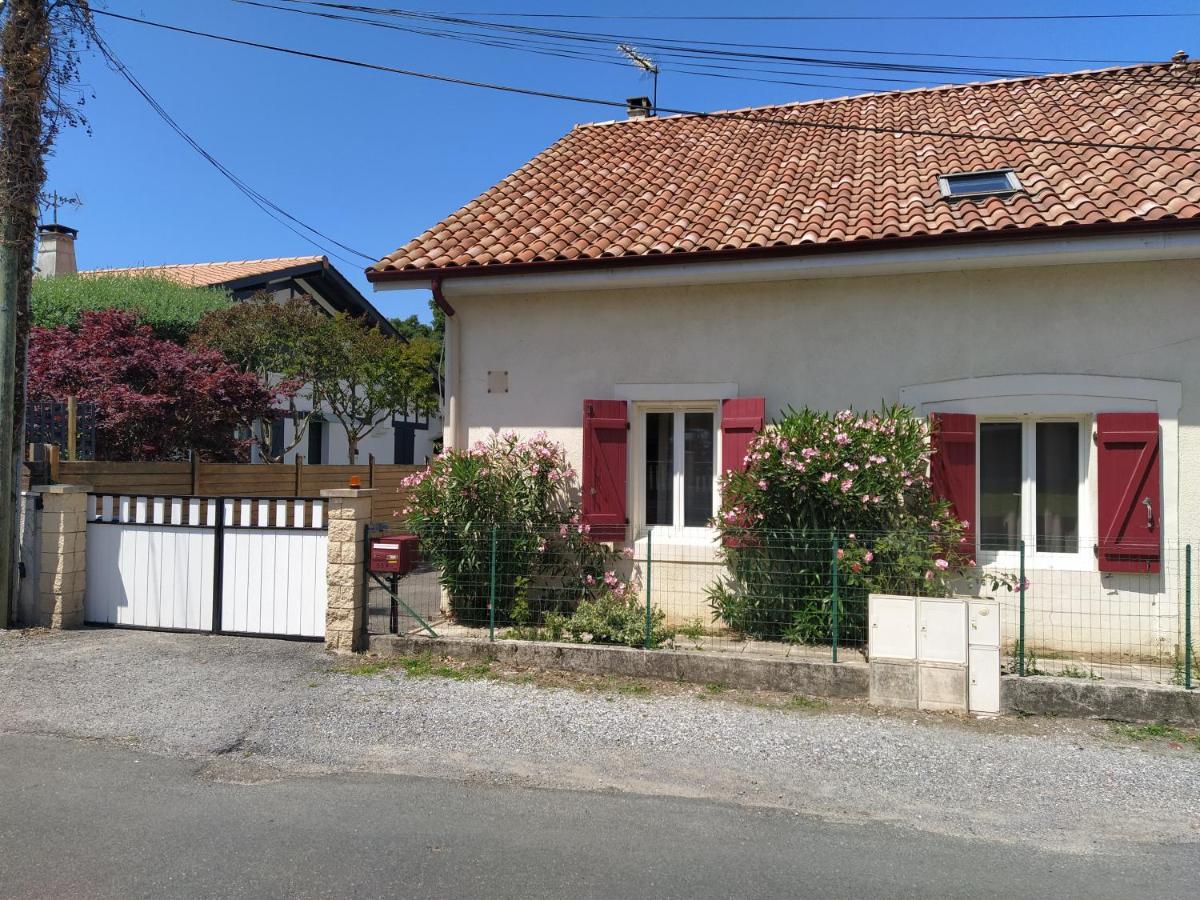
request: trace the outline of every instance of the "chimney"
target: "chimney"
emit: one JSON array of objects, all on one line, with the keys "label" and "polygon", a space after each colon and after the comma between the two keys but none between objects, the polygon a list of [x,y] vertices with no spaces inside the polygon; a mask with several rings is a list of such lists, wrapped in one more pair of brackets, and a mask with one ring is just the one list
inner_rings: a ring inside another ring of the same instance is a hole
[{"label": "chimney", "polygon": [[1172,56],[1171,61],[1176,68],[1184,65],[1189,62],[1189,54],[1185,51],[1181,50],[1178,51]]},{"label": "chimney", "polygon": [[57,277],[76,274],[77,270],[75,251],[75,240],[78,230],[54,223],[39,225],[39,244],[36,271],[37,277]]},{"label": "chimney", "polygon": [[637,97],[627,98],[627,114],[629,119],[637,119],[646,118],[651,116],[651,105],[649,97]]}]

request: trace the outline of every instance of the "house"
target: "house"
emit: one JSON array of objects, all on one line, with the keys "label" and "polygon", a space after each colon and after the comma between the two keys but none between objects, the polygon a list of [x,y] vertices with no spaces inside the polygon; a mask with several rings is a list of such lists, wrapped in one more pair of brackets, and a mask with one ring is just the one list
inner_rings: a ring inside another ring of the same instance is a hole
[{"label": "house", "polygon": [[[244,299],[267,292],[281,301],[305,296],[328,314],[342,313],[365,319],[368,323],[400,339],[391,323],[332,265],[326,256],[308,256],[204,263],[96,269],[76,273],[75,252],[77,230],[55,224],[41,227],[38,263],[39,274],[50,277],[71,274],[117,276],[154,276],[189,286],[218,288],[229,292],[235,299]],[[388,426],[379,426],[359,443],[363,460],[371,453],[379,463],[421,463],[432,454],[435,441],[441,436],[438,417],[400,415]],[[346,462],[348,450],[344,431],[334,416],[328,415],[322,420],[314,417],[299,445],[283,455],[289,463],[299,454],[310,464]],[[271,440],[277,456],[293,441],[293,424],[286,418],[275,421]]]},{"label": "house", "polygon": [[[509,177],[367,270],[375,289],[430,287],[447,314],[447,445],[461,447],[499,428],[547,432],[565,445],[581,473],[585,519],[611,536],[641,543],[652,531],[655,551],[718,566],[709,518],[717,507],[720,472],[741,466],[747,432],[784,406],[869,409],[897,400],[942,420],[934,478],[978,536],[981,565],[1016,568],[1023,538],[1032,597],[1049,597],[1045,615],[1058,617],[1052,644],[1120,639],[1120,648],[1159,650],[1180,633],[1180,548],[1200,539],[1200,66],[1181,55],[1169,63],[849,97],[702,115],[649,116],[633,102],[630,119],[578,126]],[[678,588],[655,575],[682,617],[707,613],[701,583]]]}]

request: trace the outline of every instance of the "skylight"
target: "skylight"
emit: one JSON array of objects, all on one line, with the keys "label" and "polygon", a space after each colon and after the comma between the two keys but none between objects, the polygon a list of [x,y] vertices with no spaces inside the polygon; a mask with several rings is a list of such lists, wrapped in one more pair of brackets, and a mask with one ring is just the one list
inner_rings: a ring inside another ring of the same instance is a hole
[{"label": "skylight", "polygon": [[1009,194],[1021,190],[1021,185],[1012,169],[999,169],[983,171],[955,173],[938,176],[938,182],[943,197],[954,198]]}]

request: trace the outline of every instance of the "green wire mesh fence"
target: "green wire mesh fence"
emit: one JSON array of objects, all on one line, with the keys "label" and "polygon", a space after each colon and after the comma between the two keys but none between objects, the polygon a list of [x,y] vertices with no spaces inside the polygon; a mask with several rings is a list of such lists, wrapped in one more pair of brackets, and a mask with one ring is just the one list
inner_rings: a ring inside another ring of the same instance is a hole
[{"label": "green wire mesh fence", "polygon": [[980,564],[961,551],[938,555],[937,535],[837,534],[826,532],[767,532],[740,537],[737,544],[721,544],[706,534],[645,533],[630,542],[603,543],[591,540],[576,521],[542,529],[484,524],[424,531],[419,537],[419,559],[409,560],[403,573],[375,575],[368,592],[368,627],[373,633],[435,634],[491,640],[539,640],[613,644],[655,650],[681,650],[865,663],[869,657],[868,597],[873,593],[931,596],[961,595],[994,597],[1001,607],[1004,666],[1010,674],[1063,676],[1091,680],[1131,680],[1191,687],[1200,677],[1192,639],[1200,628],[1200,613],[1192,599],[1192,546],[1167,543],[1159,560],[1139,572],[1099,572],[1088,542],[1080,538],[1076,553],[1030,551],[1018,540],[1004,544],[984,538]]}]

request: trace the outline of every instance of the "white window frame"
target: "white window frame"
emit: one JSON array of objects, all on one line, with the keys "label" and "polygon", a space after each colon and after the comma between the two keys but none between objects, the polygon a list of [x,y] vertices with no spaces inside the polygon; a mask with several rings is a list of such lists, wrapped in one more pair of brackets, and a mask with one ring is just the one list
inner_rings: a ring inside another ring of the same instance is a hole
[{"label": "white window frame", "polygon": [[[1090,569],[1096,566],[1093,544],[1087,525],[1092,519],[1092,500],[1095,490],[1091,477],[1095,469],[1093,457],[1094,417],[1089,414],[1000,414],[976,416],[976,459],[975,500],[977,541],[982,537],[979,518],[981,503],[980,457],[982,425],[989,423],[1020,423],[1022,427],[1022,474],[1020,538],[1025,542],[1026,568],[1051,569]],[[1077,552],[1072,553],[1042,552],[1037,551],[1036,472],[1036,425],[1043,422],[1073,422],[1079,425]],[[1020,551],[989,551],[976,544],[976,560],[981,565],[1011,567],[1019,565]]]},{"label": "white window frame", "polygon": [[[711,526],[684,526],[677,523],[683,522],[685,453],[684,440],[684,414],[690,412],[711,413],[713,420],[714,459],[713,464],[712,510],[717,511],[720,501],[721,446],[722,442],[720,424],[721,404],[717,401],[690,401],[652,402],[635,403],[631,440],[634,499],[634,521],[638,535],[653,534],[655,538],[662,537],[674,540],[711,541],[715,532]],[[672,525],[647,525],[646,520],[646,465],[645,442],[647,431],[647,415],[654,413],[674,413],[673,467],[674,475]]]}]

